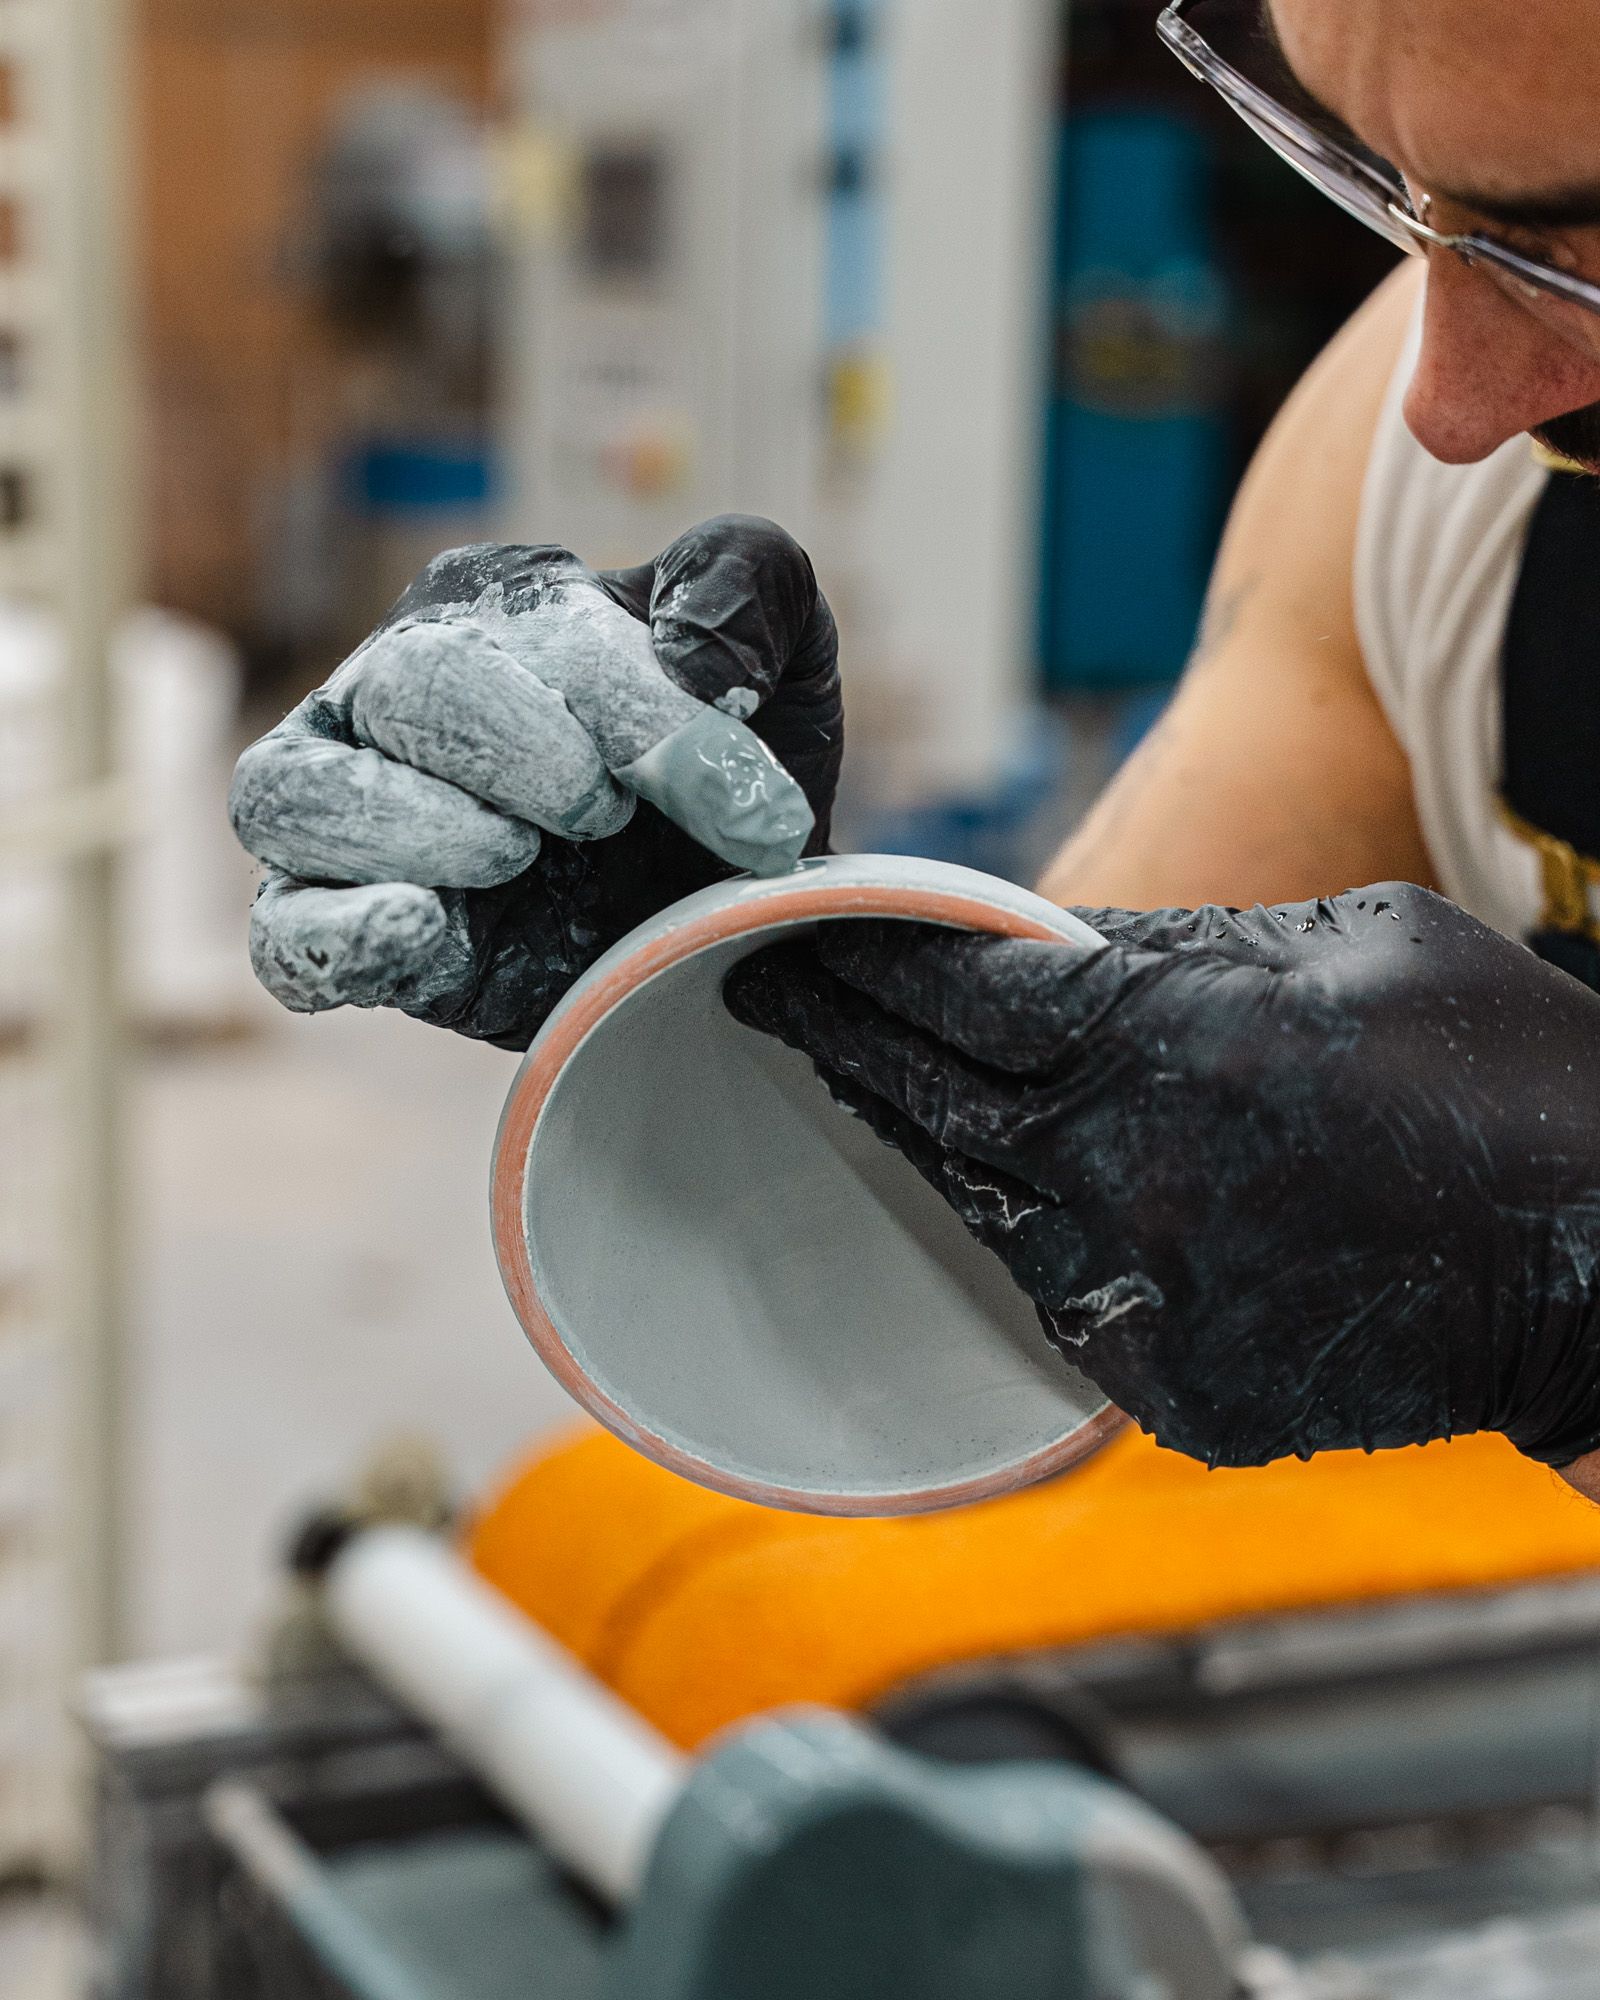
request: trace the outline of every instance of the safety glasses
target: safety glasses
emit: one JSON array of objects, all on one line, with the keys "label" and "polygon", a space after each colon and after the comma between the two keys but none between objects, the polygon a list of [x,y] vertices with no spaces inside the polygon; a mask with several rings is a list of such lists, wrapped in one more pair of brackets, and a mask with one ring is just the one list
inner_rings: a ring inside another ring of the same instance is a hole
[{"label": "safety glasses", "polygon": [[1425,254],[1429,248],[1448,250],[1493,279],[1502,290],[1556,326],[1591,345],[1597,334],[1589,316],[1600,316],[1600,283],[1478,232],[1450,233],[1429,226],[1432,197],[1413,193],[1398,170],[1343,131],[1331,130],[1328,118],[1294,104],[1295,82],[1277,49],[1262,0],[1173,0],[1158,19],[1159,36],[1192,72],[1218,92],[1243,121],[1287,163],[1349,213],[1410,254]]}]

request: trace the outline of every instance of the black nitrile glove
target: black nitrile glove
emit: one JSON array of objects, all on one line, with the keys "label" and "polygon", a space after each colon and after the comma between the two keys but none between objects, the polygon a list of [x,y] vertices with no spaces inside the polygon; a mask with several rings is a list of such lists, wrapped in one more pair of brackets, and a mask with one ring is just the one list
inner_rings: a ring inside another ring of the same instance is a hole
[{"label": "black nitrile glove", "polygon": [[1111,941],[1099,951],[883,923],[835,923],[807,944],[775,946],[737,967],[726,987],[734,1015],[810,1054],[837,1097],[904,1153],[1008,1266],[1064,1354],[1164,1445],[1217,1465],[1253,1465],[1336,1447],[1386,1448],[1482,1430],[1502,1431],[1526,1454],[1560,1467],[1600,1446],[1600,997],[1438,897],[1410,886],[1387,886],[1279,910],[1080,914]]},{"label": "black nitrile glove", "polygon": [[508,1048],[524,1048],[573,980],[639,922],[685,895],[746,868],[769,874],[825,849],[844,735],[835,625],[806,555],[780,528],[755,518],[727,517],[690,531],[650,566],[599,575],[560,548],[476,546],[441,555],[406,592],[375,636],[239,762],[229,805],[240,840],[270,868],[252,917],[252,959],[266,988],[295,1012],[386,1005]]}]

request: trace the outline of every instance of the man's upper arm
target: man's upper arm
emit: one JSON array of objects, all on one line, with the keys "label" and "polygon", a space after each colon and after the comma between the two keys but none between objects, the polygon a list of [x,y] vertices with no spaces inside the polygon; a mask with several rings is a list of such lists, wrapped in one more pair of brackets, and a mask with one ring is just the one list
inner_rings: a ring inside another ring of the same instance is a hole
[{"label": "man's upper arm", "polygon": [[1417,275],[1407,266],[1381,288],[1316,363],[1272,427],[1238,495],[1214,576],[1202,636],[1184,681],[1163,718],[1047,872],[1043,892],[1063,903],[1141,908],[1297,900],[1387,878],[1430,883],[1432,868],[1416,820],[1409,767],[1368,680],[1357,635],[1352,590],[1361,489],[1381,406],[1409,325]]}]

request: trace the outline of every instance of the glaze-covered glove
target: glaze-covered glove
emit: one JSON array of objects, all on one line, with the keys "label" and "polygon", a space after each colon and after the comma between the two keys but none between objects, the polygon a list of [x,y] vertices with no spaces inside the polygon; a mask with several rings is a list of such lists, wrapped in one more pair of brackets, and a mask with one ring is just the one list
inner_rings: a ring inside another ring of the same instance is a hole
[{"label": "glaze-covered glove", "polygon": [[879,923],[835,923],[807,944],[772,947],[731,974],[726,999],[737,1017],[811,1054],[837,1098],[904,1153],[1006,1264],[1062,1352],[1163,1444],[1216,1465],[1252,1465],[1331,1448],[1396,1446],[1481,1430],[1503,1431],[1526,1454],[1561,1467],[1600,1446],[1600,997],[1431,893],[1388,886],[1269,912],[1080,913],[1111,942],[1099,951]]},{"label": "glaze-covered glove", "polygon": [[269,868],[252,917],[251,958],[264,985],[293,1011],[386,1005],[505,1047],[524,1048],[561,995],[594,960],[650,913],[742,868],[772,874],[825,847],[843,744],[835,625],[805,553],[771,522],[731,516],[690,531],[653,564],[627,573],[593,573],[562,548],[475,546],[440,555],[406,592],[377,633],[238,764],[229,807],[240,841]]}]

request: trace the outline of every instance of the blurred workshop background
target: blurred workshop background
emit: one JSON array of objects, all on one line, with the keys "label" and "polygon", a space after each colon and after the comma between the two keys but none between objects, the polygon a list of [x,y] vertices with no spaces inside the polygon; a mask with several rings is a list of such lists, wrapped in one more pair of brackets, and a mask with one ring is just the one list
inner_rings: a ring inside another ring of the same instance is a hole
[{"label": "blurred workshop background", "polygon": [[[221,803],[236,750],[329,671],[433,551],[470,539],[564,540],[595,564],[643,560],[693,520],[733,507],[777,516],[811,548],[843,629],[851,733],[842,842],[945,857],[1025,880],[1151,723],[1187,654],[1230,489],[1290,384],[1387,265],[1387,251],[1279,165],[1157,46],[1149,0],[0,0],[0,1890],[54,1884],[79,1850],[78,1763],[62,1700],[83,1664],[247,1649],[281,1611],[281,1551],[305,1512],[386,1452],[470,1495],[565,1411],[503,1301],[488,1242],[485,1171],[510,1059],[388,1017],[287,1018],[255,994],[243,950],[252,871],[230,841]],[[0,1924],[0,1991],[26,1994],[54,1947]]]}]

